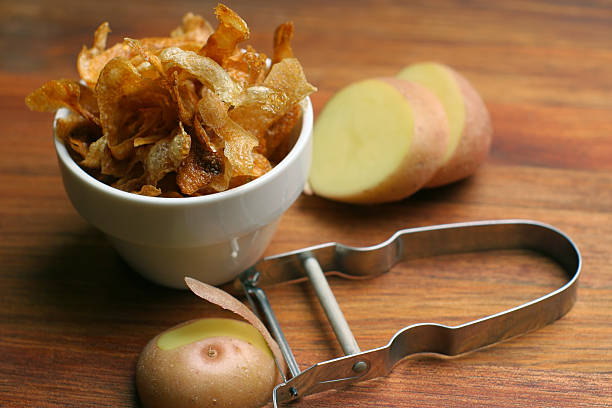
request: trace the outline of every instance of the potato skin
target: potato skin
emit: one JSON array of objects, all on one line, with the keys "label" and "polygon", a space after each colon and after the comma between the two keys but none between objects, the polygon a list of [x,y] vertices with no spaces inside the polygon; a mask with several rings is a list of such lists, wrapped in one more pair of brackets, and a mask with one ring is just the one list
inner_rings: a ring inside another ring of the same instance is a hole
[{"label": "potato skin", "polygon": [[467,79],[452,68],[441,64],[456,81],[462,94],[465,107],[465,124],[458,144],[454,152],[447,162],[443,164],[431,179],[425,184],[426,188],[442,186],[466,178],[474,173],[487,156],[490,149],[493,130],[489,113],[481,97]]},{"label": "potato skin", "polygon": [[377,79],[392,86],[399,92],[414,111],[414,137],[410,152],[396,171],[382,182],[376,186],[349,197],[342,197],[341,201],[362,204],[373,204],[397,201],[406,198],[424,186],[438,170],[447,147],[449,135],[448,126],[444,109],[433,93],[424,87],[418,84],[391,77],[382,77]]},{"label": "potato skin", "polygon": [[273,359],[258,348],[242,340],[226,336],[208,338],[169,350],[162,350],[156,345],[160,334],[151,340],[143,350],[138,361],[136,371],[136,384],[142,405],[146,408],[174,408],[235,407],[252,408],[261,407],[269,401],[273,388],[278,382],[278,370]]}]

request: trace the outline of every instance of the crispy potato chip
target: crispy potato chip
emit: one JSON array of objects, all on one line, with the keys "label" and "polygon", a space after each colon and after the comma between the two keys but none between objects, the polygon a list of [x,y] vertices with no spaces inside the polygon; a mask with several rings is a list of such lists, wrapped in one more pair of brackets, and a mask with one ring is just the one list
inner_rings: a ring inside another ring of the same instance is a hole
[{"label": "crispy potato chip", "polygon": [[236,48],[237,44],[249,38],[250,34],[249,30],[245,21],[232,10],[223,4],[218,4],[215,11],[219,24],[215,32],[211,34],[200,53],[212,59],[222,66],[224,66],[225,60],[233,54]]},{"label": "crispy potato chip", "polygon": [[202,118],[204,124],[214,129],[217,129],[223,127],[229,119],[228,112],[229,106],[217,97],[213,92],[208,89],[202,89],[201,94],[201,98],[198,102],[197,108],[201,118]]},{"label": "crispy potato chip", "polygon": [[88,144],[94,141],[102,135],[100,127],[88,120],[78,113],[72,110],[68,110],[66,114],[57,118],[54,125],[55,127],[55,136],[61,141],[66,142],[69,137],[77,138],[85,142]]},{"label": "crispy potato chip", "polygon": [[26,104],[31,110],[43,112],[51,112],[66,107],[76,112],[93,123],[100,125],[99,112],[95,96],[92,90],[81,84],[75,81],[66,79],[48,81],[42,87],[31,93],[26,98]]},{"label": "crispy potato chip", "polygon": [[168,173],[177,170],[180,166],[182,161],[188,156],[191,145],[191,138],[180,124],[180,127],[173,136],[167,137],[156,142],[150,149],[144,161],[144,175],[146,184],[154,185]]},{"label": "crispy potato chip", "polygon": [[88,144],[82,140],[79,139],[71,136],[69,136],[68,139],[69,147],[83,158],[87,155],[88,149]]},{"label": "crispy potato chip", "polygon": [[173,30],[170,35],[172,39],[197,43],[205,43],[214,30],[207,20],[198,15],[189,12],[183,16],[182,25]]},{"label": "crispy potato chip", "polygon": [[100,72],[107,62],[116,57],[123,56],[127,57],[133,52],[129,47],[123,44],[117,44],[106,51],[107,35],[111,31],[108,22],[104,22],[96,30],[94,36],[94,43],[92,48],[83,47],[77,58],[77,69],[81,78],[85,81],[87,85],[93,87],[96,83]]},{"label": "crispy potato chip", "polygon": [[231,118],[248,132],[256,136],[261,143],[264,138],[264,132],[278,119],[285,114],[305,97],[317,89],[306,81],[301,65],[295,58],[286,58],[273,65],[262,86],[257,86],[249,88],[243,93],[240,102],[230,113]]},{"label": "crispy potato chip", "polygon": [[266,55],[256,52],[251,46],[247,46],[245,50],[237,50],[225,61],[224,66],[225,69],[235,82],[237,82],[244,89],[254,85],[258,85],[262,83],[267,73]]},{"label": "crispy potato chip", "polygon": [[234,104],[238,97],[242,91],[241,87],[233,81],[229,75],[220,65],[210,58],[201,56],[194,52],[190,51],[185,51],[176,47],[170,47],[162,50],[159,56],[163,66],[164,70],[167,74],[171,71],[177,69],[184,70],[190,74],[201,83],[215,92],[221,100],[227,103]]},{"label": "crispy potato chip", "polygon": [[107,48],[109,25],[105,22],[97,28],[91,48],[83,47],[76,61],[82,82],[70,80],[50,81],[26,97],[26,103],[32,110],[53,111],[63,107],[68,107],[70,112],[55,121],[55,136],[66,144],[73,159],[93,177],[118,189],[147,196],[176,197],[204,195],[223,191],[262,176],[289,151],[292,141],[293,129],[299,121],[301,111],[298,105],[304,97],[316,89],[306,81],[300,63],[294,58],[291,46],[294,25],[290,22],[278,26],[274,35],[274,52],[271,66],[266,56],[249,46],[238,48],[238,44],[251,36],[244,19],[220,3],[214,10],[220,25],[214,30],[202,17],[187,13],[181,24],[169,37],[125,38],[123,42]]},{"label": "crispy potato chip", "polygon": [[167,136],[177,125],[178,121],[177,112],[169,92],[159,83],[143,77],[138,73],[130,62],[123,58],[116,58],[108,62],[101,73],[96,88],[100,110],[100,120],[103,131],[108,139],[108,145],[113,156],[118,160],[124,160],[133,154],[137,145],[148,144]]},{"label": "crispy potato chip", "polygon": [[286,58],[271,67],[270,71],[264,81],[263,86],[267,87],[285,95],[291,106],[301,101],[306,96],[317,90],[315,87],[308,83],[305,76],[301,65],[296,58]]},{"label": "crispy potato chip", "polygon": [[[103,68],[113,58],[120,57],[131,58],[138,52],[125,43],[119,43],[110,48],[106,49],[107,36],[110,31],[109,26],[106,22],[99,26],[94,35],[94,45],[88,49],[85,45],[77,57],[77,68],[80,76],[90,87],[94,87]],[[140,44],[144,47],[154,51],[173,46],[194,50],[199,50],[213,31],[209,23],[202,17],[189,13],[183,17],[182,26],[172,31],[171,37],[154,37],[141,39]]]},{"label": "crispy potato chip", "polygon": [[[177,176],[177,172],[171,172],[165,175],[158,183],[156,187],[160,189],[161,191],[160,197],[178,198],[185,197],[184,195],[180,193],[180,189],[176,181]],[[192,143],[196,143],[195,139]]]},{"label": "crispy potato chip", "polygon": [[138,55],[135,56],[129,61],[134,65],[141,76],[145,76],[152,79],[164,74],[161,62],[157,56],[151,50],[147,48],[138,40],[128,38],[124,38],[124,43],[133,49]]},{"label": "crispy potato chip", "polygon": [[107,141],[106,137],[102,137],[95,142],[90,145],[88,149],[87,153],[83,159],[79,164],[84,167],[94,169],[100,169],[102,166],[102,159],[104,155],[104,150],[107,149]]},{"label": "crispy potato chip", "polygon": [[200,115],[196,115],[194,121],[194,131],[197,138],[201,145],[207,149],[214,153],[218,152],[222,152],[225,144],[224,140],[209,126],[207,131],[202,124],[200,119]]},{"label": "crispy potato chip", "polygon": [[130,173],[134,167],[138,165],[142,159],[140,157],[136,156],[129,159],[119,161],[113,158],[113,157],[107,145],[101,152],[100,163],[100,171],[102,175],[110,176],[119,178],[124,177]]},{"label": "crispy potato chip", "polygon": [[204,159],[200,158],[194,149],[194,151],[190,153],[186,159],[181,165],[177,173],[177,183],[179,186],[182,193],[191,196],[195,195],[200,190],[208,186],[211,182],[213,175],[206,169],[211,165]]},{"label": "crispy potato chip", "polygon": [[264,155],[257,153],[253,153],[253,167],[250,174],[246,175],[239,175],[232,177],[230,181],[229,188],[234,188],[260,177],[272,169],[270,162]]},{"label": "crispy potato chip", "polygon": [[226,123],[222,128],[216,129],[217,133],[221,135],[225,141],[224,154],[230,162],[232,171],[232,176],[239,175],[253,175],[254,165],[253,150],[258,144],[258,140],[250,133],[246,131],[234,121],[230,119]]},{"label": "crispy potato chip", "polygon": [[[197,195],[197,193],[203,191],[215,181],[215,187],[219,187],[220,180],[224,180],[223,174],[225,171],[225,165],[224,160],[220,153],[211,151],[198,142],[194,142],[190,151],[187,157],[182,163],[177,172],[177,176],[176,181],[182,193],[188,195]],[[229,180],[225,185],[222,191],[229,185]]]},{"label": "crispy potato chip", "polygon": [[214,130],[224,141],[224,154],[231,164],[232,176],[243,175],[252,175],[253,169],[253,150],[258,144],[258,140],[229,117],[227,106],[213,93],[207,89],[202,90],[202,97],[198,104],[198,110],[205,124]]},{"label": "crispy potato chip", "polygon": [[136,194],[153,197],[161,195],[162,193],[161,189],[158,188],[152,185],[147,184],[141,187],[141,188]]},{"label": "crispy potato chip", "polygon": [[293,36],[294,30],[294,26],[292,21],[281,24],[275,31],[273,43],[273,51],[272,64],[276,64],[285,58],[293,58],[293,52],[291,46],[291,41]]},{"label": "crispy potato chip", "polygon": [[104,151],[107,147],[107,138],[104,136],[89,145],[88,150],[84,158],[79,164],[84,167],[95,169],[100,169],[103,155],[104,155]]},{"label": "crispy potato chip", "polygon": [[170,87],[173,97],[176,102],[178,109],[179,118],[181,122],[189,126],[193,126],[194,119],[197,109],[197,104],[199,99],[198,92],[198,88],[192,78],[181,78],[186,75],[179,75],[179,71],[173,71],[170,80],[171,82]]},{"label": "crispy potato chip", "polygon": [[280,155],[280,158],[284,157],[288,152],[290,145],[289,135],[300,120],[302,111],[299,104],[292,107],[288,112],[273,123],[266,131],[264,135],[265,145],[265,151],[256,150],[275,162]]},{"label": "crispy potato chip", "polygon": [[202,194],[206,194],[224,191],[229,189],[230,182],[232,173],[229,169],[230,169],[231,165],[229,161],[226,157],[223,157],[223,166],[226,170],[221,173],[214,176],[213,177],[207,189],[204,189],[199,192]]}]

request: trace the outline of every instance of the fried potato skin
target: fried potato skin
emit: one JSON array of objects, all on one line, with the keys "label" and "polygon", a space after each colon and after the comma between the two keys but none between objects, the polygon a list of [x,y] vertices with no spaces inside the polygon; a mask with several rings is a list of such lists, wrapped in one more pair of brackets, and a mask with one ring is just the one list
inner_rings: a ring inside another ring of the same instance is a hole
[{"label": "fried potato skin", "polygon": [[95,30],[92,47],[84,46],[76,59],[80,81],[66,79],[50,81],[26,97],[26,103],[31,110],[50,111],[68,107],[71,113],[56,123],[56,134],[68,147],[74,160],[92,176],[118,189],[146,196],[163,197],[197,196],[219,192],[244,184],[267,173],[290,149],[289,136],[299,120],[301,100],[316,90],[307,80],[291,46],[294,28],[291,22],[284,23],[274,32],[272,61],[249,45],[239,46],[251,36],[246,22],[227,6],[220,4],[214,10],[219,23],[215,30],[201,17],[188,12],[181,23],[168,37],[126,38],[120,43],[107,47],[110,24],[104,22]]}]

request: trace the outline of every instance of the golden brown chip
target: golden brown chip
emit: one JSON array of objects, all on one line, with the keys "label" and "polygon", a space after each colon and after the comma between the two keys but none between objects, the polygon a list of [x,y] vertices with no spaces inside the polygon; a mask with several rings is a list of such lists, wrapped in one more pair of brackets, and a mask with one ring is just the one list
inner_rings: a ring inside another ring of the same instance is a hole
[{"label": "golden brown chip", "polygon": [[201,98],[198,102],[197,109],[204,124],[214,129],[220,128],[224,126],[229,118],[228,113],[229,107],[211,91],[208,89],[202,89],[201,94]]},{"label": "golden brown chip", "polygon": [[[198,142],[194,142],[190,151],[187,157],[182,163],[177,172],[176,181],[182,193],[188,195],[195,195],[199,192],[204,191],[215,181],[215,187],[219,187],[219,180],[224,179],[223,174],[225,171],[225,166],[223,158],[219,153],[213,152]],[[226,189],[226,184],[223,189],[218,191],[222,191]]]},{"label": "golden brown chip", "polygon": [[293,58],[293,52],[291,46],[291,41],[293,36],[294,30],[294,26],[292,21],[281,24],[275,31],[273,43],[273,53],[272,64],[275,64],[285,58]]},{"label": "golden brown chip", "polygon": [[162,193],[161,189],[158,188],[152,185],[146,184],[147,185],[143,185],[139,191],[135,192],[136,194],[153,197],[161,195]]},{"label": "golden brown chip", "polygon": [[230,119],[222,128],[216,129],[217,133],[223,137],[225,143],[224,154],[230,162],[232,171],[232,176],[237,175],[253,175],[254,169],[253,149],[258,145],[258,140],[250,133],[246,131],[234,121]]},{"label": "golden brown chip", "polygon": [[124,42],[138,54],[131,58],[130,62],[134,65],[141,76],[145,76],[152,79],[164,74],[161,62],[151,49],[145,47],[141,41],[125,37]]},{"label": "golden brown chip", "polygon": [[[77,59],[77,66],[79,74],[88,86],[94,87],[102,70],[107,63],[114,58],[119,57],[131,58],[136,55],[137,51],[126,43],[119,43],[110,48],[106,49],[107,36],[110,31],[109,26],[106,22],[99,26],[94,35],[94,44],[91,49],[84,46]],[[183,24],[172,32],[171,37],[154,37],[140,39],[140,45],[153,51],[173,46],[195,50],[200,49],[212,32],[212,28],[206,20],[199,16],[189,13],[183,17]]]},{"label": "golden brown chip", "polygon": [[123,58],[115,58],[107,63],[101,73],[96,88],[100,110],[100,119],[103,130],[108,139],[108,145],[114,158],[118,160],[123,160],[131,156],[138,145],[152,143],[169,135],[178,124],[177,110],[167,89],[157,82],[141,76],[130,62]]},{"label": "golden brown chip", "polygon": [[145,183],[156,186],[158,181],[162,179],[167,173],[175,171],[179,168],[183,160],[188,156],[191,145],[191,138],[185,131],[181,125],[174,135],[167,137],[156,142],[150,149],[143,163]]},{"label": "golden brown chip", "polygon": [[308,83],[300,63],[296,58],[286,58],[281,61],[273,65],[264,81],[263,85],[280,93],[283,93],[289,102],[285,102],[290,105],[294,105],[300,101],[306,96],[317,90],[315,87]]},{"label": "golden brown chip", "polygon": [[225,157],[222,158],[223,163],[223,167],[227,170],[221,173],[214,176],[213,177],[207,189],[201,190],[201,194],[206,194],[225,191],[229,188],[232,172],[228,170],[231,166],[229,160]]},{"label": "golden brown chip", "polygon": [[170,89],[178,108],[178,112],[180,121],[188,126],[192,126],[197,109],[197,105],[199,98],[196,84],[190,77],[184,78],[186,75],[179,75],[179,71],[173,71],[169,80],[170,84]]},{"label": "golden brown chip", "polygon": [[237,44],[249,38],[250,33],[246,23],[241,17],[228,7],[222,4],[218,4],[215,11],[219,24],[215,32],[211,34],[200,53],[212,59],[222,66],[224,66],[225,60],[233,54],[236,48]]},{"label": "golden brown chip", "polygon": [[198,15],[189,12],[182,18],[182,25],[173,30],[170,34],[171,38],[187,42],[201,43],[202,44],[206,42],[208,38],[214,30],[207,20]]},{"label": "golden brown chip", "polygon": [[101,174],[118,178],[122,178],[131,173],[131,172],[134,167],[139,165],[142,160],[143,159],[137,156],[124,160],[118,160],[114,159],[107,145],[101,152],[100,163],[100,170]]},{"label": "golden brown chip", "polygon": [[107,62],[118,56],[128,56],[131,51],[129,47],[123,44],[117,44],[106,51],[107,38],[108,34],[111,30],[108,22],[103,22],[96,30],[94,34],[94,43],[92,48],[83,47],[77,58],[77,67],[80,77],[90,86],[95,86],[99,73]]},{"label": "golden brown chip", "polygon": [[104,23],[95,31],[92,48],[84,47],[76,61],[83,83],[70,80],[50,81],[26,98],[26,103],[32,110],[51,111],[67,106],[71,112],[55,121],[55,135],[69,147],[70,155],[92,176],[119,189],[147,196],[177,197],[215,193],[240,185],[263,175],[290,149],[292,130],[300,119],[299,101],[316,89],[306,81],[300,64],[293,56],[291,45],[294,25],[290,22],[278,26],[274,35],[274,53],[271,68],[265,55],[247,45],[243,50],[237,45],[250,36],[249,30],[243,19],[226,6],[219,4],[214,10],[220,24],[214,32],[206,20],[190,13],[184,16],[182,26],[174,30],[170,37],[133,39],[125,38],[123,42],[107,48],[109,25]]},{"label": "golden brown chip", "polygon": [[301,65],[295,58],[286,58],[273,65],[262,86],[257,86],[249,88],[242,94],[240,102],[230,113],[231,118],[248,132],[256,136],[259,141],[264,140],[264,133],[271,125],[305,97],[317,89],[306,81]]},{"label": "golden brown chip", "polygon": [[231,165],[231,176],[244,175],[252,175],[253,169],[253,150],[258,144],[258,140],[229,117],[226,105],[213,93],[207,89],[202,90],[202,97],[198,104],[198,110],[205,124],[214,130],[224,141],[224,154]]},{"label": "golden brown chip", "polygon": [[84,158],[79,161],[79,165],[90,172],[94,171],[101,177],[121,178],[126,176],[131,170],[141,159],[134,157],[135,158],[119,161],[114,159],[111,154],[107,144],[107,140],[106,136],[102,136],[88,146],[87,152]]},{"label": "golden brown chip", "polygon": [[302,111],[299,104],[292,107],[286,114],[282,116],[267,129],[264,135],[265,145],[265,151],[260,152],[270,159],[271,161],[276,162],[287,154],[290,147],[291,141],[289,136],[294,128],[300,120]]},{"label": "golden brown chip", "polygon": [[79,139],[71,136],[69,136],[68,139],[68,143],[70,148],[84,159],[87,154],[88,150],[88,144],[82,140]]},{"label": "golden brown chip", "polygon": [[194,131],[195,135],[202,146],[214,153],[218,152],[222,152],[224,147],[224,141],[212,128],[208,127],[205,129],[200,120],[200,115],[196,115],[194,121]]},{"label": "golden brown chip", "polygon": [[194,52],[190,51],[185,51],[177,47],[170,47],[161,51],[159,56],[167,75],[173,70],[183,70],[190,74],[202,84],[211,89],[218,95],[221,100],[227,103],[234,104],[242,90],[239,85],[235,83],[229,75],[220,65],[210,58],[201,56]]},{"label": "golden brown chip", "polygon": [[100,124],[99,117],[99,111],[95,96],[91,89],[73,80],[62,79],[60,80],[53,80],[46,83],[40,88],[28,95],[25,100],[26,104],[31,110],[43,112],[51,112],[56,111],[62,107],[66,107],[76,112],[93,123]]},{"label": "golden brown chip", "polygon": [[225,69],[235,82],[237,82],[244,89],[254,85],[257,85],[262,83],[267,73],[266,55],[256,52],[251,46],[247,46],[244,50],[236,50],[233,55],[227,58],[224,65]]},{"label": "golden brown chip", "polygon": [[78,113],[72,110],[67,110],[65,114],[55,120],[54,127],[54,134],[60,141],[65,142],[67,141],[69,137],[76,138],[89,144],[101,136],[101,131],[100,127],[88,120]]},{"label": "golden brown chip", "polygon": [[253,153],[253,167],[251,173],[247,175],[237,175],[231,178],[230,183],[228,188],[234,188],[247,183],[263,175],[272,169],[272,167],[269,161],[266,157],[261,154],[257,153]]}]

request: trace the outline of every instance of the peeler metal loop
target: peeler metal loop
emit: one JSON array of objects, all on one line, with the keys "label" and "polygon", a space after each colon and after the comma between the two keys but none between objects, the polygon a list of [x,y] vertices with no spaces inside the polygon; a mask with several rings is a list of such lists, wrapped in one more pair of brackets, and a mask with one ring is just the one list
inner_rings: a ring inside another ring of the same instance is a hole
[{"label": "peeler metal loop", "polygon": [[[495,220],[441,225],[400,230],[383,243],[365,248],[354,248],[335,243],[329,243],[265,258],[241,275],[234,284],[236,288],[242,287],[251,305],[267,324],[279,345],[292,375],[274,388],[273,395],[274,406],[312,394],[386,375],[400,361],[410,355],[424,352],[455,356],[540,328],[555,321],[569,311],[575,302],[582,258],[576,246],[569,237],[550,225],[528,220]],[[363,279],[375,277],[386,272],[399,262],[436,255],[499,249],[529,249],[547,256],[557,262],[567,275],[567,282],[561,287],[541,297],[511,309],[457,326],[449,326],[433,323],[414,324],[399,330],[385,346],[366,351],[361,351],[344,317],[324,274],[334,274],[351,279]],[[265,294],[263,287],[306,280],[310,280],[345,355],[331,360],[317,363],[303,371],[300,370]]]}]

